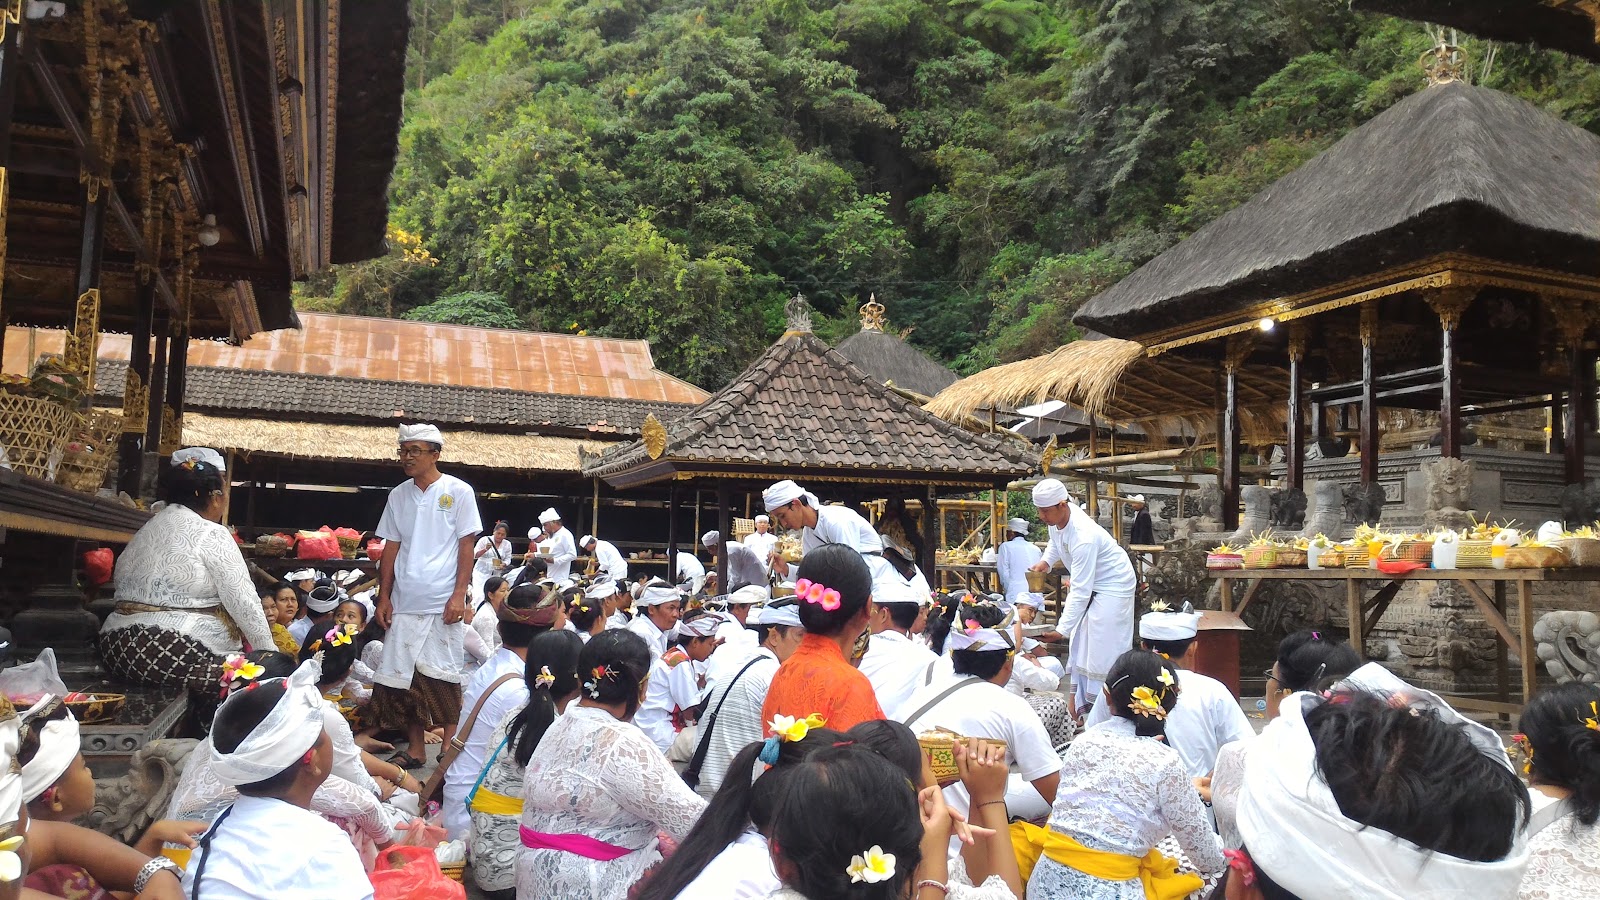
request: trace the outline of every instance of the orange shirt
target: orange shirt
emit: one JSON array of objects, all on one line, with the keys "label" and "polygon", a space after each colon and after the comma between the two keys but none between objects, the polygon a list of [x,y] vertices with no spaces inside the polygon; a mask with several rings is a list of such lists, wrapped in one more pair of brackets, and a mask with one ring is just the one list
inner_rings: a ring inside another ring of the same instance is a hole
[{"label": "orange shirt", "polygon": [[801,719],[813,713],[820,714],[830,729],[844,731],[863,721],[886,718],[879,705],[869,680],[848,662],[834,639],[807,633],[793,655],[780,666],[771,683],[762,710],[763,733],[772,734],[767,727],[775,715],[786,715]]}]

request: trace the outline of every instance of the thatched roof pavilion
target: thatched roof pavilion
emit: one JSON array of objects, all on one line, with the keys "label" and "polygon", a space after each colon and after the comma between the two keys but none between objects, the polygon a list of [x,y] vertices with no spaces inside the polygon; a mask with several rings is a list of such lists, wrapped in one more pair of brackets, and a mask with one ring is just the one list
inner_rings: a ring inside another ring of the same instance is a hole
[{"label": "thatched roof pavilion", "polygon": [[1351,0],[1351,6],[1356,9],[1453,27],[1487,39],[1534,44],[1600,62],[1600,6],[1586,0]]},{"label": "thatched roof pavilion", "polygon": [[886,332],[885,307],[874,298],[860,308],[861,330],[841,341],[835,350],[885,385],[924,398],[932,397],[958,380],[956,373],[934,360],[899,336]]}]

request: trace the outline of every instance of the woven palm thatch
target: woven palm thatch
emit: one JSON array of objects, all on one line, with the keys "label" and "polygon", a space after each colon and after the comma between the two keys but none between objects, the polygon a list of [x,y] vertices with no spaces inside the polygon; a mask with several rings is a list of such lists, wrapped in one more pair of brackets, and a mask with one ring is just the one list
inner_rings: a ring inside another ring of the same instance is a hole
[{"label": "woven palm thatch", "polygon": [[1600,63],[1600,43],[1592,13],[1586,14],[1581,0],[1352,0],[1352,8],[1458,28],[1485,39],[1536,44],[1547,48],[1561,50]]}]

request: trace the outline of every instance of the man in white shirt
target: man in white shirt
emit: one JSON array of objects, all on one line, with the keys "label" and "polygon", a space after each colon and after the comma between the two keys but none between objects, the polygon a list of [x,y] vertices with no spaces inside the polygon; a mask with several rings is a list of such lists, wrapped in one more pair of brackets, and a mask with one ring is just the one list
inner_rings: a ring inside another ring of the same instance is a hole
[{"label": "man in white shirt", "polygon": [[580,540],[578,546],[584,551],[592,554],[595,559],[598,573],[610,577],[613,582],[619,585],[626,584],[628,572],[628,563],[616,546],[608,541],[600,540],[591,535],[585,535]]},{"label": "man in white shirt", "polygon": [[665,653],[669,644],[668,634],[681,618],[683,596],[677,587],[656,578],[646,582],[634,602],[640,612],[627,624],[627,629],[643,637],[649,645],[653,656],[659,656]]},{"label": "man in white shirt", "polygon": [[[529,687],[525,680],[527,648],[536,635],[552,628],[557,622],[560,611],[560,600],[547,585],[521,585],[498,608],[498,631],[502,645],[469,679],[463,692],[461,717],[456,728],[463,747],[447,771],[444,782],[443,820],[451,840],[465,839],[471,823],[466,797],[485,765],[490,751],[488,744],[497,726],[509,713],[529,700]],[[470,732],[465,731],[467,715],[490,689]],[[510,678],[496,686],[504,675]]]},{"label": "man in white shirt", "polygon": [[725,597],[727,606],[725,621],[718,627],[717,636],[721,642],[707,661],[705,673],[707,690],[712,689],[758,648],[756,632],[746,627],[753,607],[768,600],[769,589],[760,585],[748,585]]},{"label": "man in white shirt", "polygon": [[[1234,695],[1221,682],[1192,670],[1198,626],[1202,616],[1185,604],[1184,611],[1172,612],[1159,602],[1140,619],[1139,629],[1142,647],[1166,657],[1177,671],[1179,700],[1166,719],[1166,740],[1178,753],[1191,777],[1206,777],[1212,775],[1220,748],[1233,741],[1253,737],[1255,732]],[[1103,693],[1085,721],[1086,728],[1111,717]]]},{"label": "man in white shirt", "polygon": [[[805,490],[792,481],[784,480],[769,486],[763,493],[763,505],[783,529],[801,529],[802,553],[808,553],[824,544],[841,544],[851,547],[861,554],[873,576],[874,593],[893,593],[893,588],[905,582],[883,557],[883,545],[880,535],[857,511],[844,506],[821,506],[815,495]],[[788,579],[791,567],[784,559],[773,559],[773,569],[779,576]]]},{"label": "man in white shirt", "polygon": [[911,640],[910,631],[923,611],[922,600],[909,587],[891,594],[874,597],[875,605],[869,624],[872,634],[868,648],[858,667],[871,683],[885,716],[892,719],[902,712],[904,704],[916,690],[927,682],[930,669],[939,657],[925,646]]},{"label": "man in white shirt", "polygon": [[674,573],[676,585],[685,586],[691,596],[697,594],[705,582],[706,570],[704,566],[693,553],[679,550],[674,561]]},{"label": "man in white shirt", "polygon": [[408,480],[391,490],[376,532],[385,543],[380,562],[376,620],[388,630],[367,713],[378,727],[405,731],[410,743],[399,764],[410,767],[420,764],[426,729],[443,726],[445,741],[451,740],[460,711],[460,685],[463,680],[466,600],[474,564],[473,545],[482,528],[473,489],[464,482],[437,469],[444,438],[434,425],[400,425],[398,438],[401,463]]},{"label": "man in white shirt", "polygon": [[770,571],[770,557],[775,548],[778,538],[770,529],[770,519],[767,514],[756,515],[754,522],[754,531],[743,539],[742,543],[751,549],[766,570]]},{"label": "man in white shirt", "polygon": [[1027,571],[1042,559],[1042,551],[1027,539],[1031,527],[1025,518],[1011,518],[1007,525],[1010,538],[1000,545],[997,554],[996,567],[1002,593],[1007,600],[1015,604],[1020,596],[1028,592]]},{"label": "man in white shirt", "polygon": [[704,662],[717,647],[715,632],[722,619],[720,615],[704,610],[694,610],[682,618],[673,631],[674,646],[653,660],[645,696],[634,718],[634,722],[664,754],[671,750],[679,732],[695,723],[702,687],[701,678],[696,671],[696,664]]},{"label": "man in white shirt", "polygon": [[1040,517],[1050,529],[1050,542],[1040,561],[1031,567],[1032,571],[1046,572],[1059,563],[1068,566],[1070,585],[1056,631],[1040,637],[1041,641],[1060,641],[1064,635],[1070,642],[1067,664],[1069,711],[1076,719],[1103,690],[1105,677],[1115,659],[1131,647],[1133,636],[1133,601],[1136,583],[1128,552],[1084,512],[1075,508],[1062,482],[1048,477],[1034,486],[1032,496]]},{"label": "man in white shirt", "polygon": [[[976,613],[994,625],[976,628],[954,627],[949,636],[954,673],[918,689],[902,707],[902,719],[916,733],[939,727],[970,737],[991,738],[1006,741],[1008,762],[1018,767],[1007,790],[1007,805],[1009,814],[1035,820],[1048,815],[1055,798],[1062,763],[1039,716],[1025,700],[1004,689],[1013,669],[1012,641],[995,607],[987,605],[993,614]],[[945,798],[951,808],[967,815],[969,799],[965,788],[959,782],[945,788]],[[964,605],[959,615],[968,615],[971,608]]]},{"label": "man in white shirt", "polygon": [[804,635],[794,597],[777,599],[751,613],[747,626],[756,630],[760,641],[759,649],[736,667],[726,680],[713,687],[707,697],[705,708],[707,715],[700,738],[704,745],[704,758],[696,791],[709,799],[721,786],[732,758],[747,745],[764,737],[765,724],[762,720],[762,710],[768,689],[779,665],[795,652]]},{"label": "man in white shirt", "polygon": [[530,545],[526,558],[532,558],[536,556],[546,564],[546,577],[557,584],[569,579],[571,565],[577,556],[576,544],[570,531],[563,526],[559,513],[552,506],[539,515],[539,527],[528,530]]},{"label": "man in white shirt", "polygon": [[713,556],[714,561],[722,552],[728,555],[728,585],[718,585],[718,592],[731,595],[750,585],[765,587],[767,583],[767,571],[762,561],[753,550],[741,543],[734,541],[724,542],[719,531],[713,530],[705,533],[701,540],[702,544]]}]

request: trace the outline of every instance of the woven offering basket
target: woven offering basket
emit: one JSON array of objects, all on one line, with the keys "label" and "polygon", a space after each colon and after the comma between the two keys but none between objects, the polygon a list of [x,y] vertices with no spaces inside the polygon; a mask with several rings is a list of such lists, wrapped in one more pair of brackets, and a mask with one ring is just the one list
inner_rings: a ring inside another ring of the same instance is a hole
[{"label": "woven offering basket", "polygon": [[1277,568],[1305,568],[1308,562],[1308,552],[1304,550],[1292,548],[1279,548],[1277,563]]},{"label": "woven offering basket", "polygon": [[1359,542],[1344,549],[1344,568],[1370,568],[1370,548],[1363,542]]},{"label": "woven offering basket", "polygon": [[91,411],[84,419],[73,443],[81,445],[82,449],[67,448],[56,473],[57,483],[81,492],[94,493],[103,485],[108,471],[118,455],[117,446],[123,420],[119,412]]},{"label": "woven offering basket", "polygon": [[1235,570],[1244,568],[1243,556],[1239,554],[1225,553],[1208,553],[1206,559],[1206,568],[1212,570]]},{"label": "woven offering basket", "polygon": [[1600,566],[1600,539],[1592,538],[1568,538],[1554,541],[1551,546],[1558,546],[1566,552],[1570,562],[1573,566],[1588,567]]},{"label": "woven offering basket", "polygon": [[75,411],[58,402],[0,391],[0,455],[20,474],[48,480],[53,478],[65,453],[66,446],[76,433],[80,419]]},{"label": "woven offering basket", "polygon": [[1255,547],[1247,547],[1241,552],[1243,569],[1268,569],[1278,567],[1281,548],[1273,546],[1257,546]]},{"label": "woven offering basket", "polygon": [[[954,759],[954,747],[956,743],[968,740],[965,736],[940,728],[918,733],[917,739],[920,746],[928,753],[931,770],[942,787],[959,780],[959,772]],[[990,738],[983,738],[985,743],[1005,747],[1007,742]]]},{"label": "woven offering basket", "polygon": [[270,534],[257,536],[254,546],[255,556],[269,558],[280,558],[286,555],[290,546],[290,542],[281,536]]},{"label": "woven offering basket", "polygon": [[451,864],[443,864],[441,863],[439,867],[443,875],[447,878],[458,883],[462,883],[464,878],[465,863]]},{"label": "woven offering basket", "polygon": [[1385,545],[1380,555],[1380,559],[1389,559],[1421,562],[1425,564],[1430,563],[1432,559],[1433,543],[1428,541],[1406,539],[1393,546]]},{"label": "woven offering basket", "polygon": [[1486,540],[1461,540],[1458,544],[1456,568],[1460,569],[1469,568],[1492,568],[1491,551],[1492,541]]},{"label": "woven offering basket", "polygon": [[1531,547],[1515,546],[1506,549],[1506,567],[1519,569],[1564,567],[1569,564],[1567,554],[1561,548],[1554,546],[1537,546]]}]

